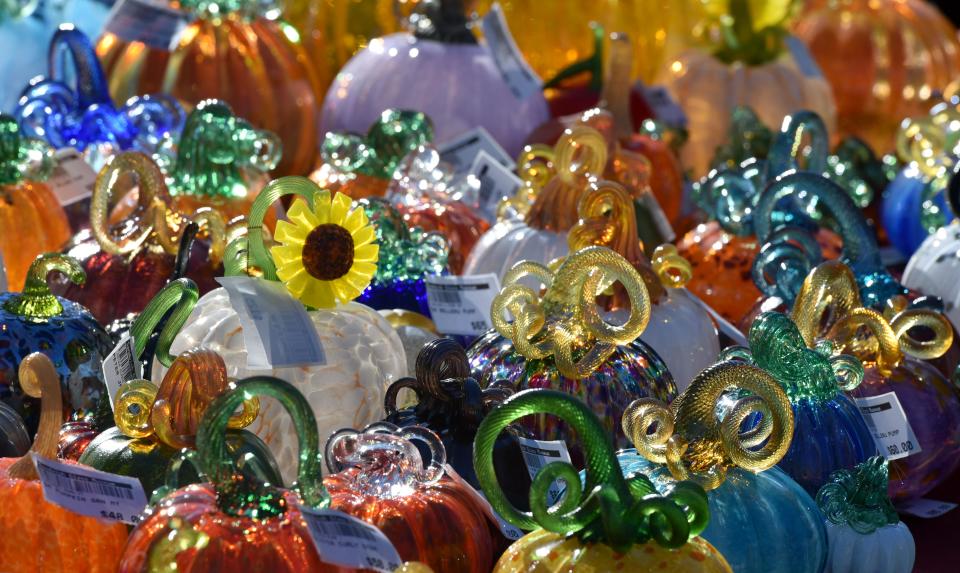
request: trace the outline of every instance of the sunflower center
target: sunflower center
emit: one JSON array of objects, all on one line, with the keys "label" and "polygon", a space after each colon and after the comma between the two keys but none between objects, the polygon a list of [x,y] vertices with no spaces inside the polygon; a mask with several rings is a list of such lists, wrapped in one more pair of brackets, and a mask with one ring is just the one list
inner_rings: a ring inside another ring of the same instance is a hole
[{"label": "sunflower center", "polygon": [[318,279],[327,281],[339,278],[347,274],[352,266],[354,259],[354,243],[351,234],[344,228],[335,224],[324,224],[316,227],[309,233],[305,240],[302,253],[302,263],[307,272],[312,276]]}]

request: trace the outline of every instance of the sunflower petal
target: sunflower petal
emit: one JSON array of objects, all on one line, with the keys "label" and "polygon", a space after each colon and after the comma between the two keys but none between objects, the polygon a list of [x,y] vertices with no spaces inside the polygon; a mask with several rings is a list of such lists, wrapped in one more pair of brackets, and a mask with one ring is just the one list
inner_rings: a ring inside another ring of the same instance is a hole
[{"label": "sunflower petal", "polygon": [[301,199],[296,199],[287,214],[287,218],[299,226],[307,229],[311,229],[317,226],[319,222],[316,216],[310,210],[305,201]]},{"label": "sunflower petal", "polygon": [[301,270],[285,281],[286,288],[295,296],[301,294],[312,277],[303,268]]},{"label": "sunflower petal", "polygon": [[341,277],[330,282],[330,285],[334,293],[338,300],[344,303],[351,301],[359,295],[360,291],[351,285]]},{"label": "sunflower petal", "polygon": [[354,231],[350,231],[353,237],[355,248],[373,242],[376,238],[376,233],[374,227],[371,225],[364,225]]},{"label": "sunflower petal", "polygon": [[358,291],[358,294],[364,290],[370,284],[372,277],[363,273],[357,272],[355,270],[351,270],[348,274],[341,278],[347,282]]},{"label": "sunflower petal", "polygon": [[371,243],[355,248],[354,255],[354,260],[361,262],[375,263],[378,261],[379,247],[376,243]]},{"label": "sunflower petal", "polygon": [[332,202],[330,212],[330,223],[343,226],[343,223],[352,205],[352,199],[343,193],[337,192]]},{"label": "sunflower petal", "polygon": [[347,215],[343,223],[343,227],[352,234],[363,226],[364,209],[360,208],[353,208]]},{"label": "sunflower petal", "polygon": [[288,262],[302,259],[303,245],[290,244],[288,245],[284,245],[271,247],[270,252],[277,266],[282,266]]},{"label": "sunflower petal", "polygon": [[330,207],[331,202],[329,192],[325,190],[316,196],[314,206],[313,212],[319,224],[326,224],[330,222]]},{"label": "sunflower petal", "polygon": [[316,308],[332,308],[336,306],[334,295],[329,282],[314,279],[308,281],[305,288],[299,296],[300,301],[309,306]]},{"label": "sunflower petal", "polygon": [[288,281],[296,274],[301,271],[305,270],[300,260],[294,260],[292,261],[288,261],[278,266],[277,271],[277,277],[282,281]]},{"label": "sunflower petal", "polygon": [[377,265],[371,262],[357,261],[356,258],[350,272],[350,273],[354,273],[364,276],[368,282],[369,282],[376,273],[377,269]]},{"label": "sunflower petal", "polygon": [[307,235],[308,231],[287,221],[279,220],[276,225],[275,240],[278,242],[289,245],[298,245],[302,246]]}]

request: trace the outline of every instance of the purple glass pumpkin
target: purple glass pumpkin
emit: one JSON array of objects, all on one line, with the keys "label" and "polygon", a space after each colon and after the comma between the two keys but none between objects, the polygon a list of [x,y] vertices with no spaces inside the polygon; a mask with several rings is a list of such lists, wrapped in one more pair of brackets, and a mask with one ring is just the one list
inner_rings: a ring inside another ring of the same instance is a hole
[{"label": "purple glass pumpkin", "polygon": [[322,131],[365,133],[383,111],[392,108],[420,111],[431,117],[436,129],[436,141],[442,143],[480,125],[512,156],[518,155],[528,135],[550,117],[547,102],[539,90],[521,100],[505,81],[488,47],[480,44],[467,28],[462,0],[442,0],[436,14],[429,17],[419,15],[416,34],[399,33],[372,40],[367,48],[356,54],[340,71],[326,95],[322,116]]}]

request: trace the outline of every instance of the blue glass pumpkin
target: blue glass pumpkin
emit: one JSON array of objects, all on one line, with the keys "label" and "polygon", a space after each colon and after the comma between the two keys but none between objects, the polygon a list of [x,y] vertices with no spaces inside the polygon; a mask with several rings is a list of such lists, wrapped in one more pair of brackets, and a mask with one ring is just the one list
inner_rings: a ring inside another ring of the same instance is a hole
[{"label": "blue glass pumpkin", "polygon": [[953,220],[954,216],[948,207],[945,195],[945,181],[941,178],[931,178],[923,175],[916,164],[910,164],[901,171],[885,191],[881,215],[884,228],[890,241],[903,256],[910,257],[917,250],[929,234]]}]

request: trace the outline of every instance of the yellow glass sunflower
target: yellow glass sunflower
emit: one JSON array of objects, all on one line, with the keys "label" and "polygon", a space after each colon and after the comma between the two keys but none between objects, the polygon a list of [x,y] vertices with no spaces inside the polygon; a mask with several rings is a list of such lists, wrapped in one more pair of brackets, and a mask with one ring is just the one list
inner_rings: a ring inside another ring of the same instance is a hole
[{"label": "yellow glass sunflower", "polygon": [[338,302],[345,303],[357,297],[370,283],[376,272],[379,248],[375,242],[375,231],[362,208],[353,208],[353,202],[347,195],[337,192],[332,200],[328,191],[324,190],[317,195],[313,211],[303,199],[296,199],[287,213],[289,221],[277,221],[275,238],[279,245],[270,249],[277,268],[277,275],[292,295],[306,305],[315,308],[333,308]]}]

